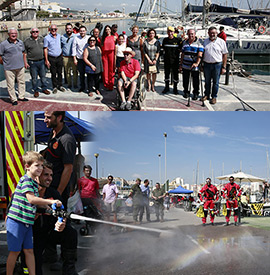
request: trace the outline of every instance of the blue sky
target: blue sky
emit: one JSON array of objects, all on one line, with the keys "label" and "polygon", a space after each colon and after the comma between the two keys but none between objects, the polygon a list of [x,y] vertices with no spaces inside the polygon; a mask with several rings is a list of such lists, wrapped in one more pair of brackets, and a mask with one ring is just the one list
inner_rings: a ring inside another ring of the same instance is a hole
[{"label": "blue sky", "polygon": [[[124,6],[127,13],[134,12],[138,11],[141,1],[142,0],[133,1],[135,0],[116,0],[112,1],[108,0],[90,1],[86,0],[82,0],[78,3],[71,0],[63,0],[59,2],[62,6],[80,10],[81,9],[89,10],[93,11],[96,7],[100,11],[106,11],[121,10]],[[181,0],[176,1],[174,0],[167,0],[167,8],[173,11],[181,11]],[[237,8],[238,1],[240,4],[240,8],[248,8],[247,1],[239,1],[234,0],[230,1],[220,0],[222,1],[217,1],[213,0],[212,3],[216,3],[225,5],[226,1],[230,6],[233,2]],[[257,5],[261,3],[261,1],[250,0],[249,2],[253,8],[257,8]],[[185,1],[188,3],[202,5],[203,1],[201,0],[193,0],[189,1]],[[266,7],[267,0],[263,0],[262,2]],[[149,1],[145,0],[145,4]]]},{"label": "blue sky", "polygon": [[137,177],[148,178],[155,182],[159,181],[159,158],[157,154],[161,154],[161,165],[162,181],[164,181],[165,167],[164,159],[165,141],[163,133],[167,132],[167,177],[171,180],[177,177],[183,177],[186,183],[193,183],[193,178],[199,161],[199,183],[206,177],[218,176],[222,175],[224,166],[224,174],[228,174],[239,169],[242,162],[242,171],[260,177],[267,178],[267,170],[266,151],[270,145],[270,139],[269,116],[268,112],[81,112],[81,117],[95,124],[96,132],[96,141],[88,144],[84,144],[83,152],[87,157],[87,162],[95,167],[94,153],[99,153],[99,176],[106,176],[110,174],[131,180]]}]

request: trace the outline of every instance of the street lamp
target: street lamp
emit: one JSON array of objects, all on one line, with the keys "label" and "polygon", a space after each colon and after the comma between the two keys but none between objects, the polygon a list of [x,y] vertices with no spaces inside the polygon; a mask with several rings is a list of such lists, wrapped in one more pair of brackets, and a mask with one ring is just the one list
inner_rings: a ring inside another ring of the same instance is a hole
[{"label": "street lamp", "polygon": [[162,135],[164,135],[165,141],[165,184],[167,180],[167,158],[166,149],[166,145],[167,133],[166,132]]},{"label": "street lamp", "polygon": [[161,154],[158,154],[159,160],[159,181],[161,184]]},{"label": "street lamp", "polygon": [[98,180],[98,159],[99,155],[100,154],[96,153],[94,155],[96,158],[96,177]]}]

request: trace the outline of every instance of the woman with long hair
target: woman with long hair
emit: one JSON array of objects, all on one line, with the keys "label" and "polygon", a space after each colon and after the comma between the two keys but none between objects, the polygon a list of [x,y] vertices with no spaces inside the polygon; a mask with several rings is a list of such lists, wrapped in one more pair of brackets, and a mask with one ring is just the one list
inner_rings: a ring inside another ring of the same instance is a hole
[{"label": "woman with long hair", "polygon": [[127,47],[130,47],[135,53],[135,57],[133,58],[137,60],[141,63],[140,64],[142,63],[143,51],[143,39],[138,35],[139,29],[139,27],[135,25],[135,26],[132,27],[132,35],[130,35],[127,39]]},{"label": "woman with long hair", "polygon": [[103,68],[103,82],[104,86],[107,90],[112,91],[113,89],[114,84],[115,64],[115,47],[116,37],[112,35],[111,31],[111,27],[107,24],[104,29],[104,30],[101,41],[102,56]]},{"label": "woman with long hair", "polygon": [[147,75],[148,85],[148,91],[150,91],[150,88],[154,93],[155,91],[155,85],[157,73],[159,73],[159,61],[160,47],[160,43],[156,38],[156,32],[154,29],[150,29],[147,33],[147,38],[144,43],[143,45],[144,55],[144,71]]},{"label": "woman with long hair", "polygon": [[101,72],[103,71],[101,52],[101,49],[95,44],[97,44],[97,40],[93,34],[88,40],[88,42],[87,46],[84,51],[83,55],[83,59],[86,65],[86,69],[87,79],[88,86],[89,96],[93,96],[93,92],[95,89],[96,94],[100,95],[99,88]]}]

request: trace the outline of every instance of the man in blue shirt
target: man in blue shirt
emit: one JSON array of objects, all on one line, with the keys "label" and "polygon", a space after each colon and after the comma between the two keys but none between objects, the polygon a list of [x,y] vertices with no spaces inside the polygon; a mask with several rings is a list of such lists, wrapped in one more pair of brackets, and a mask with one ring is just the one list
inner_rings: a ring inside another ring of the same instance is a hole
[{"label": "man in blue shirt", "polygon": [[140,222],[142,222],[143,215],[144,211],[145,208],[146,212],[146,218],[149,223],[150,221],[150,215],[149,200],[150,190],[149,185],[149,181],[150,180],[146,179],[144,180],[144,184],[141,184],[140,187],[143,194],[143,210],[140,214]]},{"label": "man in blue shirt", "polygon": [[44,50],[45,64],[50,70],[52,77],[53,93],[55,94],[59,90],[63,92],[67,91],[66,90],[62,85],[62,75],[63,61],[61,45],[61,35],[57,33],[57,27],[54,23],[50,27],[50,32],[44,39]]},{"label": "man in blue shirt", "polygon": [[73,32],[73,27],[71,23],[67,23],[65,26],[65,30],[66,32],[65,34],[61,36],[61,43],[63,58],[64,71],[65,71],[67,81],[68,85],[68,88],[72,88],[72,84],[71,69],[73,72],[73,87],[77,89],[77,82],[78,74],[77,67],[74,62],[72,54],[72,46],[75,35],[76,36]]},{"label": "man in blue shirt", "polygon": [[25,48],[23,42],[16,38],[18,34],[16,28],[10,28],[8,31],[8,39],[4,40],[0,45],[0,64],[3,64],[7,87],[10,98],[12,105],[16,105],[18,104],[16,95],[15,90],[15,78],[17,79],[18,85],[18,94],[19,92],[18,99],[20,101],[29,101],[25,97],[25,80],[24,69],[26,65]]}]

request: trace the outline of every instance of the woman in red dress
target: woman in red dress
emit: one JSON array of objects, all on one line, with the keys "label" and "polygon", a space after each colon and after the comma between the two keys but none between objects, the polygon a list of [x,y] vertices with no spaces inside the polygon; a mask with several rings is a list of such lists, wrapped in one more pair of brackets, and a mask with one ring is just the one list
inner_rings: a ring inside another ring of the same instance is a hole
[{"label": "woman in red dress", "polygon": [[103,68],[103,82],[104,86],[107,90],[112,91],[113,89],[114,84],[115,66],[115,44],[116,38],[111,33],[111,27],[107,24],[104,29],[104,30],[101,41],[102,56]]}]

